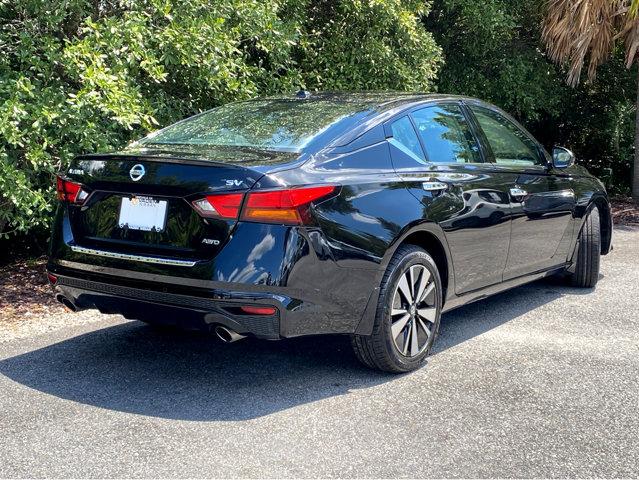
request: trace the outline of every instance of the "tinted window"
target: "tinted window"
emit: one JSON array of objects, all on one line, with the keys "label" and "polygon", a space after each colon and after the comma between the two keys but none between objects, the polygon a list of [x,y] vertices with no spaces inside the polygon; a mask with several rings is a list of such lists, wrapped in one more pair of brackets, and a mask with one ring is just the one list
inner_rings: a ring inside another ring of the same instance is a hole
[{"label": "tinted window", "polygon": [[536,143],[516,125],[506,118],[495,111],[476,106],[470,106],[489,143],[495,158],[495,162],[499,164],[524,165],[542,165],[546,162],[543,161],[539,150]]},{"label": "tinted window", "polygon": [[392,123],[391,128],[392,138],[391,143],[405,154],[417,162],[423,164],[425,161],[425,157],[418,138],[411,121],[408,117],[404,117]]},{"label": "tinted window", "polygon": [[482,162],[479,147],[459,106],[455,104],[428,107],[415,111],[412,115],[425,147],[428,162],[463,163],[477,163]]},{"label": "tinted window", "polygon": [[231,103],[177,123],[150,135],[140,141],[140,144],[229,146],[238,147],[248,147],[289,151],[299,151],[318,135],[337,123],[346,119],[356,120],[357,115],[361,116],[367,112],[367,106],[337,100],[310,100],[301,101],[295,100],[259,100]]}]

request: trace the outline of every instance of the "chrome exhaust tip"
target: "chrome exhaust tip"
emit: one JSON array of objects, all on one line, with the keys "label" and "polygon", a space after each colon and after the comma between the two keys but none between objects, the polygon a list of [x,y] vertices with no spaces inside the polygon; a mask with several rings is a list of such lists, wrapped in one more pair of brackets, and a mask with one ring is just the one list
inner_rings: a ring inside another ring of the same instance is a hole
[{"label": "chrome exhaust tip", "polygon": [[66,307],[68,309],[73,312],[77,312],[79,310],[77,306],[70,300],[62,294],[58,294],[57,296],[56,294],[56,300]]},{"label": "chrome exhaust tip", "polygon": [[246,337],[245,335],[242,335],[234,331],[223,326],[218,326],[213,330],[218,338],[225,343],[232,343],[236,341],[240,340]]}]

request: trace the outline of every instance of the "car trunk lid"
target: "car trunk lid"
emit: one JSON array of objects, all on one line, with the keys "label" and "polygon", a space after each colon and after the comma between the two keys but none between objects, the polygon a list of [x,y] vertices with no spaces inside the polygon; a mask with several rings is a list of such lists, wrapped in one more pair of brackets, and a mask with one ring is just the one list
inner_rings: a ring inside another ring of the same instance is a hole
[{"label": "car trunk lid", "polygon": [[[89,195],[82,205],[68,204],[68,212],[75,244],[81,247],[135,255],[149,255],[197,260],[213,258],[228,239],[237,221],[237,217],[217,218],[205,217],[193,207],[193,202],[208,195],[245,192],[255,185],[263,175],[256,167],[273,160],[272,152],[250,152],[239,161],[235,151],[236,163],[225,163],[202,155],[185,152],[147,151],[96,155],[79,157],[73,161],[64,178],[82,185]],[[295,157],[287,154],[288,161]]]}]

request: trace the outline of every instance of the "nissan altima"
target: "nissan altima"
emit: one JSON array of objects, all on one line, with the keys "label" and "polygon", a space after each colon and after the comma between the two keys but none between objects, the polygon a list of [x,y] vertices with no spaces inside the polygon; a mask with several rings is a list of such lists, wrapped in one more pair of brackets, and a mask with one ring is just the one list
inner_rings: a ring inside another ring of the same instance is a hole
[{"label": "nissan altima", "polygon": [[575,163],[573,152],[558,146],[549,153],[524,128],[502,110],[476,99],[446,95],[386,93],[301,93],[296,95],[231,103],[180,121],[113,153],[80,155],[57,178],[58,205],[51,238],[48,274],[58,300],[74,311],[89,308],[147,322],[211,331],[228,343],[249,336],[272,340],[306,335],[349,334],[355,354],[368,367],[391,372],[407,372],[423,364],[436,338],[443,312],[543,277],[558,274],[576,287],[593,288],[598,281],[600,256],[611,251],[612,226],[608,199],[603,184]]}]

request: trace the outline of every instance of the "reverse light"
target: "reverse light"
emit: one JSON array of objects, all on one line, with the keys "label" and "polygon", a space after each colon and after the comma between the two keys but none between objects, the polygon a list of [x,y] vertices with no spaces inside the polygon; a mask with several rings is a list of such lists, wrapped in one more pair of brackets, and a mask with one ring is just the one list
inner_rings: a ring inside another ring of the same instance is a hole
[{"label": "reverse light", "polygon": [[329,186],[296,187],[288,189],[250,192],[243,208],[241,218],[242,220],[256,222],[292,224],[303,224],[308,218],[308,210],[312,202],[322,199],[334,193],[339,187],[333,185]]},{"label": "reverse light", "polygon": [[81,184],[63,179],[59,176],[56,177],[57,197],[60,201],[76,204],[83,204],[89,195],[87,191],[84,190]]},{"label": "reverse light", "polygon": [[210,195],[192,202],[193,206],[200,215],[211,218],[233,219],[234,220],[238,218],[243,195],[242,193],[232,193],[228,194],[224,194]]}]

